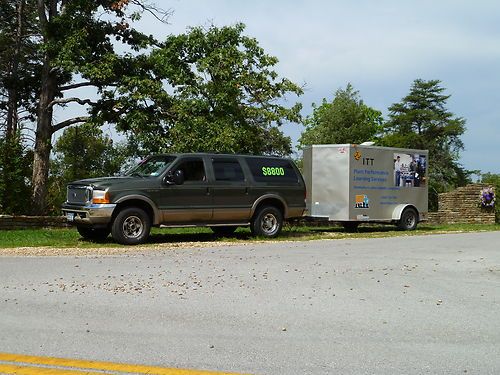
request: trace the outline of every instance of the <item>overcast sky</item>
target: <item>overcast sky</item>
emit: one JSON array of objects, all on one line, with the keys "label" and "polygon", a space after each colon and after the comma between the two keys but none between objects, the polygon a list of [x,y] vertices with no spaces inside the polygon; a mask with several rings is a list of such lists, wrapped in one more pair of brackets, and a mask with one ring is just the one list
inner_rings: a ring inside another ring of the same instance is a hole
[{"label": "overcast sky", "polygon": [[[298,98],[290,97],[290,102],[299,101],[303,103],[303,115],[311,114],[311,103],[320,103],[323,97],[332,100],[335,90],[351,82],[366,104],[387,113],[387,108],[407,94],[414,79],[440,79],[450,96],[448,107],[455,115],[466,118],[467,130],[462,139],[465,145],[461,160],[465,168],[500,173],[500,1],[422,0],[293,1],[275,0],[232,1],[228,0],[156,0],[155,4],[174,11],[166,26],[147,17],[136,27],[161,39],[169,34],[185,32],[189,26],[228,25],[243,22],[247,25],[246,34],[256,38],[267,53],[279,57],[277,72],[299,84],[305,84],[305,94]],[[295,144],[303,128],[299,125],[284,126],[285,133],[290,136]]]}]

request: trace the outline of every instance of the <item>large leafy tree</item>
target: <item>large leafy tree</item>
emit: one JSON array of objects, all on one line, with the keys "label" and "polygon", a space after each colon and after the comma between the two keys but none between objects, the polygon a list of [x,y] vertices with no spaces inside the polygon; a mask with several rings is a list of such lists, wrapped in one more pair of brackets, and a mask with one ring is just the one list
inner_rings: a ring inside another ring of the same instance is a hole
[{"label": "large leafy tree", "polygon": [[304,123],[306,127],[299,140],[299,146],[302,147],[313,144],[328,144],[351,143],[359,144],[365,141],[373,141],[379,133],[383,122],[382,113],[366,105],[359,96],[359,92],[355,90],[351,84],[348,84],[345,89],[338,88],[333,99],[330,103],[325,98],[320,106],[313,104],[313,113],[305,119]]},{"label": "large leafy tree", "polygon": [[[168,36],[160,48],[154,50],[145,63],[152,67],[154,76],[144,76],[142,80],[134,82],[135,94],[144,101],[143,107],[123,114],[116,121],[121,129],[128,132],[131,141],[136,142],[142,152],[173,151],[179,152],[200,151],[289,154],[291,150],[291,139],[283,135],[279,127],[284,121],[299,122],[301,105],[296,104],[289,108],[283,104],[285,96],[290,93],[301,95],[302,89],[288,79],[279,77],[274,68],[278,61],[276,57],[266,54],[255,39],[244,35],[244,24],[224,27],[191,28],[186,34]],[[108,95],[123,107],[129,107],[129,98],[119,96],[120,92],[112,91]],[[143,119],[149,115],[152,120],[147,125]]]},{"label": "large leafy tree", "polygon": [[[284,136],[277,126],[284,121],[299,121],[300,106],[286,107],[280,104],[286,92],[300,93],[301,89],[286,79],[280,79],[272,68],[277,62],[276,58],[266,55],[255,40],[242,34],[244,26],[202,29],[196,28],[181,36],[172,36],[162,43],[129,26],[146,10],[159,18],[169,15],[142,0],[38,0],[29,4],[35,7],[34,29],[30,37],[39,53],[34,60],[38,72],[37,87],[26,91],[36,95],[36,108],[29,109],[36,122],[32,182],[32,202],[33,214],[45,213],[52,141],[54,133],[73,125],[88,123],[96,125],[111,123],[127,133],[143,152],[162,150],[183,151],[197,150],[288,153],[290,149],[290,139]],[[61,119],[54,116],[56,108],[69,105],[82,106],[81,115]],[[97,94],[88,96],[89,90],[81,91],[81,87],[92,87]],[[10,5],[22,0],[7,0]]]},{"label": "large leafy tree", "polygon": [[[142,75],[140,64],[147,48],[157,44],[154,39],[131,28],[130,24],[140,16],[140,12],[145,10],[161,16],[166,14],[139,0],[37,0],[37,29],[40,47],[43,52],[40,61],[41,69],[37,101],[36,120],[36,135],[34,153],[32,185],[33,189],[33,212],[37,214],[45,212],[48,181],[50,152],[52,147],[52,134],[71,125],[93,121],[104,112],[120,113],[128,109],[115,107],[105,94],[109,90],[121,91],[123,95],[133,96],[130,83],[134,75]],[[82,115],[55,121],[54,108],[63,107],[71,103],[83,107]],[[87,96],[78,89],[82,87],[93,87],[97,92],[97,98]],[[138,104],[136,100],[131,102],[131,106]],[[117,50],[126,51],[119,54]]]},{"label": "large leafy tree", "polygon": [[450,96],[445,94],[445,89],[439,80],[426,80],[417,79],[412,84],[409,94],[400,101],[389,107],[389,119],[384,126],[384,133],[381,144],[388,146],[429,150],[429,169],[431,194],[446,191],[452,188],[466,184],[469,180],[469,174],[458,162],[461,150],[463,150],[463,144],[460,138],[465,130],[465,119],[456,116],[445,107]]}]

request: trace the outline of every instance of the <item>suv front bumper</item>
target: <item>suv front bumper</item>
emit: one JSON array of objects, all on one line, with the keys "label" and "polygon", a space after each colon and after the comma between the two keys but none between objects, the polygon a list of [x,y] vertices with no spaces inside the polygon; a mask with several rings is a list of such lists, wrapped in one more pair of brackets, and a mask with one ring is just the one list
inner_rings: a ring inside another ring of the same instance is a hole
[{"label": "suv front bumper", "polygon": [[76,205],[71,205],[66,203],[62,205],[63,216],[66,216],[68,222],[72,224],[90,226],[94,227],[107,226],[111,221],[113,212],[117,204],[91,204],[82,206]]}]

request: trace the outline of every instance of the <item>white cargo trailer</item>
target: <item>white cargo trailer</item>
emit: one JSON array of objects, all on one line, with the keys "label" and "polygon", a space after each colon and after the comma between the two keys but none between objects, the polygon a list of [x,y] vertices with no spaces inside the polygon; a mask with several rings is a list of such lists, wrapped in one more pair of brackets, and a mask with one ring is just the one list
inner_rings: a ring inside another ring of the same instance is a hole
[{"label": "white cargo trailer", "polygon": [[339,222],[347,228],[353,229],[362,222],[394,223],[401,229],[410,230],[415,229],[418,222],[427,219],[428,207],[428,150],[423,150],[381,147],[376,146],[345,144],[315,145],[306,147],[303,152],[303,173],[307,188],[306,209],[306,216],[313,218]]}]

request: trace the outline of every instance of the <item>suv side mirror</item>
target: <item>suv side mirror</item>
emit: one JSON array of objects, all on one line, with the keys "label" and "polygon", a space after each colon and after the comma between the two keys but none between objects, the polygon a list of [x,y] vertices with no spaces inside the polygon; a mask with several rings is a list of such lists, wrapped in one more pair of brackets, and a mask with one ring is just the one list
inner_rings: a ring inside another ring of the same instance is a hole
[{"label": "suv side mirror", "polygon": [[181,185],[184,183],[185,177],[184,179],[184,174],[182,170],[177,170],[172,173],[171,171],[167,173],[167,174],[164,181],[168,184],[172,185],[173,184],[177,185]]}]

